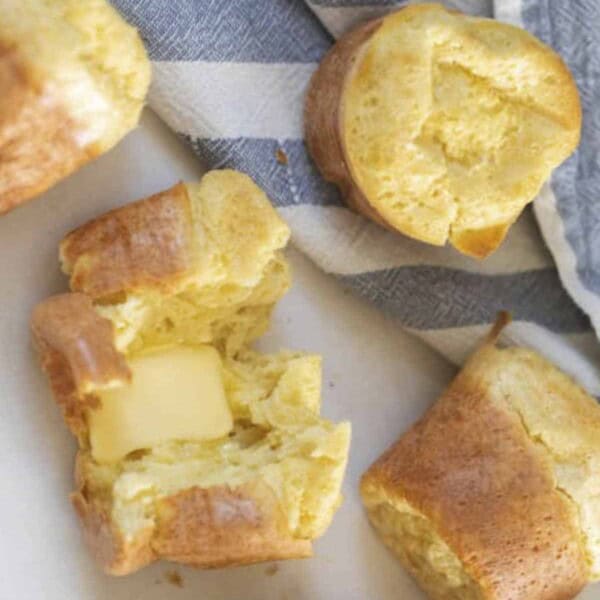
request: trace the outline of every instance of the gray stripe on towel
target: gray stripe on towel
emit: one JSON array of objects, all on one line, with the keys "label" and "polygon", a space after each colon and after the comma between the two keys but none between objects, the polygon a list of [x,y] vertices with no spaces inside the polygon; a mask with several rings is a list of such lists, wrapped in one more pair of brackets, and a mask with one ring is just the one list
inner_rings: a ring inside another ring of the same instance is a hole
[{"label": "gray stripe on towel", "polygon": [[[278,206],[309,204],[325,206],[342,206],[343,203],[335,186],[327,183],[320,177],[308,156],[302,140],[291,139],[279,141],[272,139],[247,138],[221,139],[194,138],[181,134],[182,138],[191,145],[194,151],[204,163],[214,168],[232,168],[243,171],[251,175],[258,185],[262,187],[273,202]],[[288,164],[281,164],[277,159],[277,150],[283,150]]]},{"label": "gray stripe on towel", "polygon": [[[395,6],[399,7],[408,3],[415,3],[408,0],[305,0],[310,4],[314,6],[317,11],[320,8],[342,8],[355,9],[359,10],[364,7],[388,7],[391,11]],[[437,0],[442,4],[469,14],[490,17],[493,15],[493,0]]]},{"label": "gray stripe on towel", "polygon": [[318,62],[331,43],[331,38],[302,0],[237,0],[192,2],[185,0],[110,0],[120,10],[127,20],[139,29],[152,60],[159,61],[188,61],[199,60],[219,62],[298,62],[303,63]]},{"label": "gray stripe on towel", "polygon": [[565,235],[577,258],[577,277],[585,287],[598,295],[600,291],[600,181],[600,0],[580,0],[569,2],[562,0],[522,0],[522,18],[524,26],[543,41],[553,47],[570,68],[579,90],[583,111],[583,119],[580,144],[575,153],[553,172],[551,185],[556,199],[557,209],[564,226]]},{"label": "gray stripe on towel", "polygon": [[485,275],[435,266],[406,266],[397,268],[338,277],[346,284],[390,314],[398,318],[404,326],[426,330],[474,325],[492,322],[499,310],[509,310],[515,320],[523,320],[536,323],[558,333],[579,333],[588,331],[591,327],[587,316],[576,306],[560,284],[556,270],[552,268],[500,275]]},{"label": "gray stripe on towel", "polygon": [[390,6],[406,4],[409,0],[307,0],[309,4],[321,7],[344,8],[351,7],[374,6]]}]

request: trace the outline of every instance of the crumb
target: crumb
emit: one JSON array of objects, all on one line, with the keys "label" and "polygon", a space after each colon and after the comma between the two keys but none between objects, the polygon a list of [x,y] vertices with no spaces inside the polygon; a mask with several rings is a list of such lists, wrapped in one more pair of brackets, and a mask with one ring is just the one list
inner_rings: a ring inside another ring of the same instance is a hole
[{"label": "crumb", "polygon": [[331,388],[331,389],[335,388],[335,383],[331,381],[329,381],[328,384],[329,388]]},{"label": "crumb", "polygon": [[162,581],[159,579],[155,579],[154,582],[155,586],[156,585],[162,584]]},{"label": "crumb", "polygon": [[165,572],[165,579],[172,585],[181,588],[183,587],[183,579],[179,572],[175,570]]},{"label": "crumb", "polygon": [[283,165],[287,165],[288,163],[288,158],[285,152],[280,148],[279,147],[276,151],[276,159],[279,164]]},{"label": "crumb", "polygon": [[268,576],[274,576],[279,570],[279,566],[276,562],[272,564],[268,565],[265,570],[265,574]]}]

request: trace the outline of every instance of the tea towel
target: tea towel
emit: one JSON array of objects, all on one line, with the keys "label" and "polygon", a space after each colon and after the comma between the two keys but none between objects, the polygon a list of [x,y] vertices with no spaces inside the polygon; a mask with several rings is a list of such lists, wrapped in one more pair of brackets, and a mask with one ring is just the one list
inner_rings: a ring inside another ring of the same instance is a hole
[{"label": "tea towel", "polygon": [[600,396],[600,350],[595,333],[600,327],[600,3],[594,0],[455,0],[445,4],[463,12],[499,19],[524,27],[557,50],[570,67],[580,91],[584,112],[582,140],[578,149],[553,175],[534,203],[535,218],[527,208],[498,251],[481,263],[462,256],[452,249],[432,247],[384,230],[346,208],[336,188],[322,180],[308,156],[302,140],[302,102],[310,76],[336,37],[364,20],[395,10],[406,2],[374,0],[112,0],[125,17],[140,30],[153,63],[153,81],[149,97],[150,107],[186,142],[209,168],[234,168],[247,172],[267,193],[292,228],[293,243],[323,269],[384,310],[455,363],[460,364],[502,308],[511,312],[515,321],[504,333],[509,342],[533,346],[572,374],[594,394]]}]

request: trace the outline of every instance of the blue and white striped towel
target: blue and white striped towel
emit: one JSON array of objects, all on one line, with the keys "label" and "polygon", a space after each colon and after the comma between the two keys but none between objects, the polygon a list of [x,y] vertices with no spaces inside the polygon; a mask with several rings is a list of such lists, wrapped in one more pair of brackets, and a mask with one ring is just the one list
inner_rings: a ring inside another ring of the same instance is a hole
[{"label": "blue and white striped towel", "polygon": [[[544,245],[531,211],[526,211],[497,252],[482,264],[464,257],[452,249],[431,247],[383,230],[345,208],[336,190],[319,177],[307,156],[302,140],[302,104],[307,83],[317,64],[337,36],[359,22],[394,9],[403,2],[381,0],[113,0],[126,18],[141,30],[154,65],[154,77],[149,104],[194,150],[209,168],[230,167],[248,172],[266,191],[292,228],[294,244],[325,270],[338,276],[344,283],[395,316],[403,324],[456,363],[461,362],[501,308],[511,311],[515,320],[505,335],[512,342],[534,346],[574,375],[596,395],[600,395],[600,350],[591,324],[600,329],[600,234],[600,174],[600,2],[596,0],[458,0],[446,3],[465,12],[499,18],[525,27],[561,53],[575,75],[585,108],[582,146],[556,173],[535,202],[535,213],[551,253]],[[276,159],[279,149],[287,156],[287,165]]]}]

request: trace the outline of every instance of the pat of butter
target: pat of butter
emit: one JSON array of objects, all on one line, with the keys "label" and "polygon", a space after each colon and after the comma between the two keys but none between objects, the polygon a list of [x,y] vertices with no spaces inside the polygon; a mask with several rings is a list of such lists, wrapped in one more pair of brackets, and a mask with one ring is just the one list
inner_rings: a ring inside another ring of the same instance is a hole
[{"label": "pat of butter", "polygon": [[219,438],[230,432],[233,426],[233,419],[226,399],[222,378],[222,364],[218,352],[211,346],[162,348],[133,358],[128,362],[132,373],[132,383],[121,387],[100,392],[101,407],[89,412],[88,421],[92,455],[99,462],[116,462],[134,450],[150,448],[159,443],[172,440],[203,440]]}]

